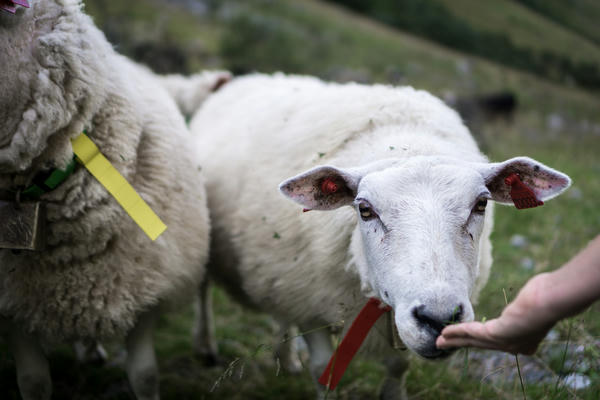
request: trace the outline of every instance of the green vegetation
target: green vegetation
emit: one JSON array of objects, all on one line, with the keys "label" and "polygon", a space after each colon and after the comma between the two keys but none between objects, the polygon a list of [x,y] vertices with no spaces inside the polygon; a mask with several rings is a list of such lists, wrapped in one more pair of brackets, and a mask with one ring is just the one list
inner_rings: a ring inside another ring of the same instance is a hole
[{"label": "green vegetation", "polygon": [[[441,96],[450,93],[460,97],[508,89],[517,96],[519,105],[512,120],[499,120],[482,125],[473,132],[491,159],[495,161],[526,154],[565,172],[573,178],[574,186],[564,195],[536,209],[518,211],[510,207],[497,206],[493,239],[495,261],[489,282],[480,298],[476,319],[490,319],[502,312],[505,291],[509,302],[532,274],[557,268],[600,231],[600,214],[597,200],[600,196],[600,99],[589,92],[486,61],[479,56],[458,52],[381,24],[331,4],[310,0],[219,0],[205,13],[194,14],[184,7],[185,2],[144,1],[88,0],[85,6],[120,51],[147,62],[160,72],[192,72],[201,68],[226,67],[243,73],[252,70],[309,73],[328,79],[409,84]],[[281,369],[271,350],[276,343],[276,328],[270,317],[243,309],[218,289],[214,289],[216,321],[222,364],[208,369],[192,353],[191,332],[192,306],[162,317],[157,329],[156,342],[161,371],[162,399],[311,399],[315,391],[307,370],[293,377]],[[542,344],[540,363],[547,369],[551,381],[536,382],[527,371],[528,358],[519,357],[527,399],[600,399],[600,303],[578,316],[558,324],[555,337]],[[483,362],[497,356],[495,352],[460,351],[450,360],[433,363],[412,357],[407,383],[412,399],[523,399],[514,357],[507,357],[493,374],[482,378]],[[111,357],[108,366],[98,367],[78,364],[69,346],[62,346],[50,352],[56,399],[132,399],[122,368],[122,348],[118,343],[108,344]],[[356,358],[331,399],[373,399],[385,371],[380,363]],[[0,346],[0,385],[3,399],[18,399],[14,364],[4,342]],[[535,25],[535,16],[517,6],[505,9],[506,17],[490,23],[490,30],[499,34],[512,30],[515,17]],[[591,384],[579,392],[565,387],[558,378],[574,371],[589,377]],[[555,29],[555,25],[541,22],[548,37],[564,38],[564,29]],[[526,238],[527,244],[519,248],[510,243],[516,233]],[[514,38],[515,45],[533,48],[534,44]],[[136,49],[144,42],[153,58]],[[170,50],[179,53],[178,64],[170,60]],[[559,51],[560,56],[578,59],[576,54]],[[573,345],[582,345],[581,353],[574,354]],[[448,5],[448,12],[461,14]],[[556,5],[562,1],[542,1]],[[153,52],[155,47],[169,51]]]},{"label": "green vegetation", "polygon": [[[437,0],[445,6],[451,14],[459,18],[463,22],[478,30],[492,32],[506,36],[517,47],[530,49],[535,52],[544,51],[561,55],[573,61],[586,61],[598,64],[600,60],[600,49],[596,43],[560,24],[512,0],[489,0],[484,2],[475,0]],[[568,3],[561,0],[561,4]]]},{"label": "green vegetation", "polygon": [[557,22],[586,37],[600,45],[600,30],[598,27],[598,21],[600,21],[600,9],[596,0],[515,0]]},{"label": "green vegetation", "polygon": [[[489,29],[485,18],[490,15],[497,16],[496,10],[503,14],[513,6],[509,1],[479,2],[457,2],[447,1],[447,6],[438,0],[423,1],[419,0],[376,0],[365,2],[358,0],[328,0],[344,5],[387,24],[433,40],[450,47],[478,55],[506,65],[539,74],[559,82],[573,80],[583,88],[595,90],[600,89],[600,72],[596,59],[582,61],[570,59],[570,50],[566,55],[544,49],[538,52],[537,45],[533,47],[518,45],[513,41],[514,35],[497,30],[493,18]],[[525,43],[531,46],[533,38],[524,36]],[[513,12],[512,16],[526,17],[524,12],[517,13]],[[462,11],[456,15],[449,8]],[[487,11],[482,15],[477,13],[477,9]],[[597,51],[590,43],[587,47]],[[529,18],[525,23],[530,24],[533,20]],[[470,14],[467,19],[461,18],[466,14]],[[556,28],[547,30],[557,33]],[[516,26],[524,26],[517,21]],[[510,27],[516,23],[511,20]],[[536,28],[533,24],[527,28]],[[577,47],[586,47],[582,43]],[[536,24],[542,28],[546,26]],[[478,22],[472,23],[475,18]],[[470,7],[465,9],[462,5]]]}]

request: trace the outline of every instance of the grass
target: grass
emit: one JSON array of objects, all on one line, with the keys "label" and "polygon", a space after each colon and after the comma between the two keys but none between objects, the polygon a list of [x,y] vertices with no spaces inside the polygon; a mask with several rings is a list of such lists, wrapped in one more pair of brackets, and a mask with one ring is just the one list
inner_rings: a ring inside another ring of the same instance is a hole
[{"label": "grass", "polygon": [[[447,92],[463,95],[508,89],[517,94],[519,107],[512,121],[495,121],[473,132],[492,161],[499,161],[518,155],[528,155],[569,174],[575,185],[566,194],[535,209],[518,211],[510,207],[496,207],[495,229],[492,237],[494,264],[490,279],[476,308],[478,320],[498,316],[505,304],[503,289],[509,302],[533,274],[558,268],[600,231],[600,216],[596,202],[600,195],[600,98],[575,88],[553,84],[532,75],[501,67],[482,59],[450,50],[410,35],[383,26],[339,8],[312,0],[296,1],[270,1],[247,0],[240,10],[274,23],[274,35],[282,28],[289,40],[285,53],[294,53],[293,71],[338,79],[340,70],[361,71],[370,81],[409,84],[442,95]],[[214,289],[217,331],[223,364],[209,369],[193,356],[191,337],[191,305],[160,319],[155,339],[161,372],[162,399],[305,399],[314,397],[314,386],[306,368],[295,377],[282,370],[270,350],[276,343],[276,328],[270,316],[245,310],[231,300],[219,289]],[[543,349],[558,348],[556,352],[540,360],[555,377],[550,383],[529,382],[525,373],[523,389],[517,378],[492,378],[518,369],[512,358],[482,378],[474,361],[476,351],[459,351],[455,357],[458,361],[430,362],[412,357],[406,386],[412,398],[427,399],[523,398],[524,394],[531,399],[600,399],[600,374],[595,360],[600,359],[600,304],[595,304],[582,314],[556,325],[557,338],[542,344]],[[221,46],[229,28],[223,16],[194,16],[181,8],[153,0],[145,1],[143,8],[131,2],[88,0],[85,5],[100,25],[109,26],[120,49],[126,52],[135,50],[135,43],[151,39],[176,44],[191,55],[185,65],[190,71],[205,66],[227,65],[232,61],[223,57]],[[109,344],[111,363],[103,368],[78,364],[69,346],[54,348],[49,355],[57,399],[132,399],[122,368],[121,346]],[[384,367],[376,361],[356,359],[352,363],[336,391],[329,394],[330,399],[373,399],[385,374]],[[3,399],[19,399],[13,363],[6,344],[0,342],[0,385]],[[587,389],[576,392],[566,388],[557,377],[571,371],[577,371],[589,377],[591,384]],[[266,52],[256,61],[273,70],[281,67],[271,62],[288,56]],[[524,235],[528,244],[522,248],[511,245],[511,237],[516,234]],[[583,345],[581,354],[575,354],[567,344]],[[247,43],[251,49],[260,50],[261,43]],[[553,118],[562,121],[558,126],[552,123]],[[485,353],[486,359],[495,353]]]}]

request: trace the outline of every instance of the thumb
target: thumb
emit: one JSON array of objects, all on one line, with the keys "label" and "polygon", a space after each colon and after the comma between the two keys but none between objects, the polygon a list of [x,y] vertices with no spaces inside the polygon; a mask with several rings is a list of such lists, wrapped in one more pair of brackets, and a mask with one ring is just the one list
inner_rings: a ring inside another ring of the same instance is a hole
[{"label": "thumb", "polygon": [[462,323],[449,325],[445,327],[442,331],[440,336],[446,339],[455,338],[465,337],[476,336],[484,334],[484,324],[480,322],[468,322]]}]

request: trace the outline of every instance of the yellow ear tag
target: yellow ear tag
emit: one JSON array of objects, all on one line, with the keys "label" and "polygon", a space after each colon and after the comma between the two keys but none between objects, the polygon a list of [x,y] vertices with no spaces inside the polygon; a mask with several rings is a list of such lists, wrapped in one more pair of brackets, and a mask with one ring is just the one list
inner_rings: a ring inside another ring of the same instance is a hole
[{"label": "yellow ear tag", "polygon": [[108,191],[117,201],[130,216],[153,241],[166,230],[166,226],[121,174],[117,171],[101,152],[98,148],[86,135],[82,133],[76,138],[72,140],[72,144],[73,150],[79,162],[83,164],[86,168]]}]

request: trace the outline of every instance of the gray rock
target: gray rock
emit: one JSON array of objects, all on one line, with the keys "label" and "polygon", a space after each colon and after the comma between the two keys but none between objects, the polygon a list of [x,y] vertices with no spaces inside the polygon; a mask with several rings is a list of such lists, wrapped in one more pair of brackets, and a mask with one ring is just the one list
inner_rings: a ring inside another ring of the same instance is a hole
[{"label": "gray rock", "polygon": [[570,199],[580,200],[583,196],[583,194],[580,188],[578,187],[573,186],[568,190],[567,194]]},{"label": "gray rock", "polygon": [[526,258],[521,259],[520,264],[522,269],[529,271],[533,270],[535,265],[534,261],[530,257],[526,257]]},{"label": "gray rock", "polygon": [[563,117],[560,114],[554,113],[547,116],[546,123],[547,126],[549,130],[556,131],[561,130],[564,126],[565,122]]},{"label": "gray rock", "polygon": [[551,329],[547,334],[545,338],[545,340],[550,341],[555,341],[559,340],[560,336],[559,332],[555,329]]},{"label": "gray rock", "polygon": [[516,234],[512,236],[510,240],[510,244],[514,247],[519,248],[523,248],[528,245],[528,241],[526,237],[522,235],[518,234]]},{"label": "gray rock", "polygon": [[568,375],[563,379],[563,383],[567,386],[573,390],[581,390],[586,388],[590,386],[592,380],[588,376],[580,374],[574,373]]}]

